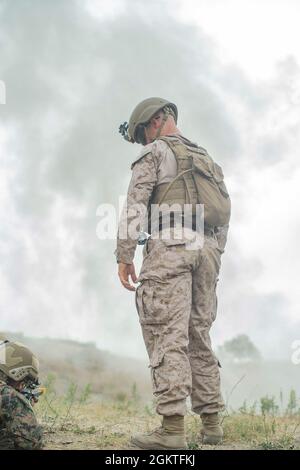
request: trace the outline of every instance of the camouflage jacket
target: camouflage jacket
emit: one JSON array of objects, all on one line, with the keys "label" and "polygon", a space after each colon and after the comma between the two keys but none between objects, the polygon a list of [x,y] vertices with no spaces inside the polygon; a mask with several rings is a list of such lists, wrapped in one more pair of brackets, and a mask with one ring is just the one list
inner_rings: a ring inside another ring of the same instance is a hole
[{"label": "camouflage jacket", "polygon": [[[168,146],[164,141],[158,139],[148,145],[144,146],[137,158],[131,165],[132,174],[128,190],[126,202],[120,219],[117,240],[117,247],[114,253],[118,262],[129,264],[133,263],[138,238],[137,234],[139,230],[143,230],[143,224],[145,223],[148,206],[154,187],[158,184],[171,181],[177,175],[177,165],[176,160],[172,152]],[[223,252],[227,239],[228,225],[218,228],[216,235],[219,243],[219,247]],[[140,218],[139,223],[136,223],[138,207],[145,210]],[[135,227],[135,232],[133,237],[129,230],[131,224]]]},{"label": "camouflage jacket", "polygon": [[8,385],[4,382],[0,381],[0,449],[26,449],[30,450],[35,449],[40,449],[42,446],[42,428],[37,422],[33,409],[29,401],[12,387]]}]

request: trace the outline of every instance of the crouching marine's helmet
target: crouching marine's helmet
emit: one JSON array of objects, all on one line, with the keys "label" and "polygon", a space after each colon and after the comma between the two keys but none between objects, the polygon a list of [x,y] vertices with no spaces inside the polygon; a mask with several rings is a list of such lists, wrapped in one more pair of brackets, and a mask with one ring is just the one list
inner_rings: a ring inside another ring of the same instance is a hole
[{"label": "crouching marine's helmet", "polygon": [[0,340],[0,372],[7,378],[11,379],[16,382],[22,381],[28,379],[34,383],[38,383],[39,363],[37,357],[32,353],[28,347],[18,342],[11,342],[7,340]]}]

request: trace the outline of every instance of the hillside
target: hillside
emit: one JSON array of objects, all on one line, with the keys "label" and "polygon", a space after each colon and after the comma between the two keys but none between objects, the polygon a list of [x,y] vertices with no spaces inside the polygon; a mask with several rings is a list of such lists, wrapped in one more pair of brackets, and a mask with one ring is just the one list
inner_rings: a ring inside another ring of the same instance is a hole
[{"label": "hillside", "polygon": [[27,345],[38,357],[40,362],[41,378],[42,383],[48,382],[49,376],[55,383],[55,388],[58,395],[65,394],[71,384],[75,384],[80,391],[90,384],[93,399],[107,398],[112,399],[124,395],[130,395],[133,388],[138,390],[145,400],[151,399],[150,378],[149,370],[144,362],[130,358],[118,356],[106,351],[99,350],[94,343],[81,343],[76,341],[59,339],[27,337],[20,333],[12,333],[6,332],[1,334],[11,340],[17,340]]},{"label": "hillside", "polygon": [[[42,382],[47,381],[50,376],[58,395],[66,393],[71,384],[76,385],[79,391],[83,389],[90,383],[91,396],[94,400],[124,398],[131,396],[134,390],[134,395],[139,395],[141,402],[146,403],[152,402],[150,372],[147,362],[126,357],[126,352],[121,356],[99,349],[92,343],[81,343],[76,341],[59,339],[27,337],[20,333],[1,333],[10,339],[16,339],[28,345],[37,355],[40,361]],[[236,410],[243,405],[251,406],[256,402],[258,412],[259,410],[261,397],[273,397],[282,413],[288,404],[291,389],[295,390],[298,400],[297,405],[300,409],[300,396],[299,367],[288,361],[267,361],[262,359],[254,362],[232,362],[221,359],[222,366],[221,371],[223,395],[229,411]]]},{"label": "hillside", "polygon": [[[132,433],[148,431],[160,423],[160,419],[155,412],[155,403],[152,396],[149,370],[145,362],[115,355],[97,348],[96,344],[57,339],[27,337],[19,333],[1,334],[12,340],[18,340],[29,346],[39,356],[41,368],[41,381],[48,389],[36,406],[37,415],[44,428],[45,438],[45,448],[50,449],[130,449],[129,438]],[[299,384],[295,366],[287,362],[269,362],[265,361],[232,363],[223,359],[221,368],[223,392],[226,403],[226,409],[223,416],[223,423],[225,432],[224,443],[218,447],[203,446],[199,438],[200,421],[198,416],[189,411],[186,421],[187,438],[190,449],[299,449],[300,437]],[[296,391],[293,408],[287,409],[291,388]]]}]

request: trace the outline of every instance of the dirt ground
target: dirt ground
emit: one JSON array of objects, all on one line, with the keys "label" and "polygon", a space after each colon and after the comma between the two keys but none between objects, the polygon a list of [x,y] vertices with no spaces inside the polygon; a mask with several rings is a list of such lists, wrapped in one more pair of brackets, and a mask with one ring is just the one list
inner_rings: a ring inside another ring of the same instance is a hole
[{"label": "dirt ground", "polygon": [[[102,449],[127,450],[138,450],[130,445],[130,436],[135,433],[147,432],[160,425],[160,418],[148,410],[138,409],[127,404],[111,405],[89,404],[88,405],[73,407],[72,414],[68,408],[64,409],[59,416],[53,417],[40,413],[45,432],[45,449],[56,449],[60,450],[83,449],[93,450]],[[188,415],[186,419],[186,430],[189,449],[211,450],[284,449],[300,449],[300,436],[297,419],[273,418],[264,419],[260,416],[230,416],[224,419],[224,440],[222,445],[214,446],[202,445],[200,438],[200,420],[198,416]]]}]

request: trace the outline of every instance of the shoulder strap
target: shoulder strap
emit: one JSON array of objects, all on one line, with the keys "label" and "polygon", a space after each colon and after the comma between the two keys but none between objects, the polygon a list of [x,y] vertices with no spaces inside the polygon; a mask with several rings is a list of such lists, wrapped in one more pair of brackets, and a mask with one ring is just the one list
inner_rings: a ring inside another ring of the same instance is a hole
[{"label": "shoulder strap", "polygon": [[174,154],[175,157],[177,162],[178,162],[178,156],[183,156],[186,152],[186,146],[185,144],[181,142],[181,140],[176,137],[173,137],[164,136],[160,137],[160,140],[163,140],[170,148]]},{"label": "shoulder strap", "polygon": [[200,146],[196,143],[191,141],[180,134],[176,134],[168,136],[163,136],[159,137],[160,140],[164,140],[166,143],[171,145],[174,144],[178,143],[183,145],[189,149],[187,150],[193,151],[199,153],[203,155],[208,155],[208,154],[207,150],[203,147]]},{"label": "shoulder strap", "polygon": [[[185,152],[185,145],[180,142],[179,142],[177,138],[170,138],[166,136],[163,136],[159,138],[168,144],[173,153],[176,160],[178,167],[178,156],[182,156]],[[184,179],[183,175],[187,173],[192,171],[192,168],[191,168],[178,173],[168,185],[165,190],[160,199],[158,203],[158,207],[160,205],[166,196],[175,181],[182,177]],[[186,181],[184,180],[184,181],[186,185]]]}]

